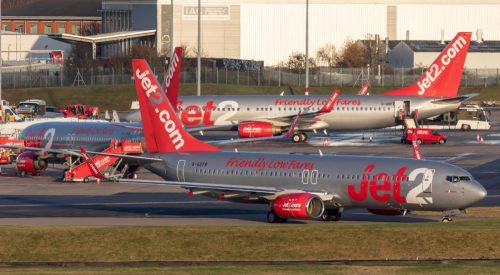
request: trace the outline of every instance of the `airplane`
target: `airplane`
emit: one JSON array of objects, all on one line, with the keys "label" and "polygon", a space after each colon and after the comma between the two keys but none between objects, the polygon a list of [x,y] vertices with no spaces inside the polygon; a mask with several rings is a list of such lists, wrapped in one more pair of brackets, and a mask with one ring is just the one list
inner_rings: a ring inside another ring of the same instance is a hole
[{"label": "airplane", "polygon": [[[337,99],[335,111],[326,114],[322,114],[312,119],[305,117],[299,121],[298,130],[293,138],[293,142],[302,142],[307,140],[306,132],[321,130],[361,130],[383,128],[402,124],[405,117],[413,117],[417,112],[420,120],[456,110],[462,102],[478,94],[457,96],[464,65],[471,38],[471,32],[460,32],[455,37],[416,82],[408,86],[378,95],[343,95]],[[186,128],[194,127],[225,126],[232,130],[237,130],[241,138],[247,138],[247,128],[258,125],[262,132],[253,132],[253,137],[260,136],[278,135],[288,130],[292,120],[299,110],[305,115],[309,112],[314,112],[321,108],[328,97],[323,95],[228,95],[220,96],[209,95],[205,96],[184,96],[178,98],[177,109],[182,122]],[[131,112],[125,117],[125,121],[140,121],[140,112]],[[178,88],[167,91],[167,98],[173,99],[178,97]],[[179,75],[178,70],[172,75]]]},{"label": "airplane", "polygon": [[[120,183],[175,186],[187,189],[189,195],[204,195],[228,201],[269,204],[270,208],[266,220],[271,223],[281,223],[291,219],[321,219],[325,221],[339,220],[344,208],[365,208],[374,214],[393,215],[403,215],[413,210],[444,212],[443,222],[451,220],[451,216],[483,199],[488,193],[471,174],[463,169],[450,164],[431,160],[385,157],[360,156],[283,154],[268,152],[225,152],[194,137],[185,130],[176,112],[162,91],[145,60],[133,59],[132,64],[137,95],[139,100],[146,146],[146,152],[140,156],[110,154],[80,150],[89,166],[94,166],[88,154],[105,155],[124,158],[128,161],[137,161],[141,166],[162,177],[165,181],[120,179]],[[95,166],[92,171],[96,178],[106,179]]]}]

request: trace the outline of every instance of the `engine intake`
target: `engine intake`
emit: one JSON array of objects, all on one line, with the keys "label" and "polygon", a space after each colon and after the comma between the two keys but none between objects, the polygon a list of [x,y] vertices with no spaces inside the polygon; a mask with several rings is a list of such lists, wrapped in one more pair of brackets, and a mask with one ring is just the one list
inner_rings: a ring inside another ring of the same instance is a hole
[{"label": "engine intake", "polygon": [[48,163],[47,160],[35,155],[35,153],[31,151],[27,151],[18,155],[16,159],[16,169],[18,173],[24,172],[27,173],[31,173],[34,175],[40,174],[43,171],[48,167]]},{"label": "engine intake", "polygon": [[273,124],[269,122],[255,121],[247,121],[245,122],[241,122],[238,129],[240,138],[251,138],[266,137],[270,137],[281,133],[281,128],[273,126]]},{"label": "engine intake", "polygon": [[286,194],[278,196],[273,202],[272,206],[273,210],[279,217],[283,218],[287,218],[310,219],[317,218],[321,216],[324,210],[324,204],[322,199],[318,196],[313,194],[307,193],[294,193],[290,194]]}]

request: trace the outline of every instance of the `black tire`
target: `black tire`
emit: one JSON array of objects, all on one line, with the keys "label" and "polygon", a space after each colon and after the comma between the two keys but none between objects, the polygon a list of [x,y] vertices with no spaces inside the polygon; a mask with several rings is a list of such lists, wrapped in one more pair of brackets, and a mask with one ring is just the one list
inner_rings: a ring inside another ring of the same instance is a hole
[{"label": "black tire", "polygon": [[273,223],[277,222],[277,216],[273,211],[269,211],[267,215],[267,222],[269,223]]},{"label": "black tire", "polygon": [[333,218],[331,214],[327,211],[324,211],[320,218],[321,218],[322,221],[328,222],[333,220]]},{"label": "black tire", "polygon": [[85,177],[83,180],[84,183],[87,183],[91,180],[87,177]]},{"label": "black tire", "polygon": [[444,139],[440,139],[439,142],[439,144],[444,144],[446,141]]},{"label": "black tire", "polygon": [[417,144],[420,145],[423,143],[421,139],[417,139]]},{"label": "black tire", "polygon": [[454,220],[452,218],[448,217],[444,217],[442,220],[443,224],[444,223],[452,222]]},{"label": "black tire", "polygon": [[463,131],[469,131],[471,128],[471,126],[467,124],[463,124],[461,128]]}]

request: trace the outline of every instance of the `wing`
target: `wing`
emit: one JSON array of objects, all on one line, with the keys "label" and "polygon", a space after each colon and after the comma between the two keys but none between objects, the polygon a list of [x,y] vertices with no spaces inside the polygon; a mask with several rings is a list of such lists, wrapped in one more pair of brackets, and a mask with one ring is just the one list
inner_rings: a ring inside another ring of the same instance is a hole
[{"label": "wing", "polygon": [[190,190],[190,194],[204,194],[212,192],[219,194],[226,198],[238,198],[251,197],[261,199],[268,201],[274,200],[277,196],[288,193],[298,193],[305,192],[317,195],[324,201],[341,201],[341,197],[337,194],[325,192],[320,190],[300,190],[284,189],[271,187],[267,187],[244,185],[234,185],[210,183],[192,182],[163,181],[153,180],[121,179],[117,182],[131,184],[154,185],[171,186],[178,187]]},{"label": "wing", "polygon": [[41,155],[52,154],[58,154],[71,155],[81,157],[82,155],[76,151],[75,150],[65,149],[54,149],[48,148],[28,147],[24,146],[8,145],[0,145],[0,148],[4,148],[20,150],[32,151],[36,152]]}]

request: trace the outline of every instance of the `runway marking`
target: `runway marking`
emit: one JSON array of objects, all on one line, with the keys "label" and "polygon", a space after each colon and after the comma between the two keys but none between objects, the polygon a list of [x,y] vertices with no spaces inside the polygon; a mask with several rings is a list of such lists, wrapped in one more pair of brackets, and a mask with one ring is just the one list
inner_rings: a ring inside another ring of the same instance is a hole
[{"label": "runway marking", "polygon": [[121,202],[111,203],[86,203],[66,204],[62,203],[50,204],[51,203],[45,204],[16,204],[4,205],[0,205],[0,208],[23,207],[34,207],[49,206],[60,205],[83,206],[102,206],[125,205],[150,205],[173,204],[215,204],[230,203],[226,201],[193,201],[189,202],[181,201],[176,201],[174,202],[125,202],[119,203]]},{"label": "runway marking", "polygon": [[459,160],[471,155],[475,154],[473,153],[462,153],[457,156],[449,158],[450,159],[445,160],[445,162],[449,162]]}]

